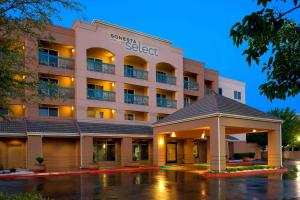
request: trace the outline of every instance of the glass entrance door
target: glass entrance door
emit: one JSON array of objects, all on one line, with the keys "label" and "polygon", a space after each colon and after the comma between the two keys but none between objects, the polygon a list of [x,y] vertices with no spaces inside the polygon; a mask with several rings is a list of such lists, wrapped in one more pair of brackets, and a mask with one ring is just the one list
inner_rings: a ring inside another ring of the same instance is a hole
[{"label": "glass entrance door", "polygon": [[177,143],[175,142],[169,142],[171,143],[167,143],[166,150],[166,163],[177,163]]}]

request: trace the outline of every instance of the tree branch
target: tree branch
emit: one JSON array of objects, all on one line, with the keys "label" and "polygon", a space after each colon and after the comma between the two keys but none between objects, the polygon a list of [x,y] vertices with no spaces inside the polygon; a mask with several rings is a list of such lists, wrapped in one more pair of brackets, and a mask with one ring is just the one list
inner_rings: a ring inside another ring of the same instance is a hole
[{"label": "tree branch", "polygon": [[299,8],[300,8],[300,5],[297,6],[283,13],[281,13],[280,12],[279,17],[275,18],[277,19],[281,18],[285,15]]}]

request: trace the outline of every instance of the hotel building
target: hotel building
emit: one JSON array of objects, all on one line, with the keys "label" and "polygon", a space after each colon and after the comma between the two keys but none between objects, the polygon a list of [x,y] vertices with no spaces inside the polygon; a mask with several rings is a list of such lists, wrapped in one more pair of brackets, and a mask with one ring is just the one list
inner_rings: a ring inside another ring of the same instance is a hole
[{"label": "hotel building", "polygon": [[[49,41],[47,36],[36,43],[29,40],[25,41],[26,53],[37,57],[34,62],[26,62],[26,66],[31,70],[38,72],[39,80],[39,91],[45,98],[38,103],[23,104],[20,100],[13,100],[9,109],[1,109],[2,114],[13,115],[15,120],[7,121],[0,121],[0,162],[7,168],[27,168],[31,169],[37,156],[43,156],[48,170],[77,169],[87,167],[94,159],[101,167],[143,165],[157,165],[157,141],[153,141],[153,124],[180,109],[186,107],[201,99],[214,93],[218,93],[245,104],[245,84],[240,82],[219,76],[218,71],[206,68],[202,62],[184,58],[182,49],[173,46],[170,41],[100,21],[95,20],[91,23],[76,21],[70,29],[51,25],[47,31],[55,40]],[[170,145],[163,150],[167,154],[163,164],[171,162],[180,163],[203,162],[209,162],[209,146],[205,134],[209,134],[209,129],[201,129],[199,137],[170,141]]]}]

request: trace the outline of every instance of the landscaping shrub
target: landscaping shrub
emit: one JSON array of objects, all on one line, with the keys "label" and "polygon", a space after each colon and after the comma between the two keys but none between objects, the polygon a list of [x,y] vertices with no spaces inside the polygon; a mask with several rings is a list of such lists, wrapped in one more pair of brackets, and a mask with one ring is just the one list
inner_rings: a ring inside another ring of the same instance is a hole
[{"label": "landscaping shrub", "polygon": [[42,157],[36,157],[36,161],[40,164],[42,164],[44,162],[44,158]]},{"label": "landscaping shrub", "polygon": [[242,171],[249,170],[264,169],[274,169],[277,167],[265,165],[254,165],[252,166],[245,166],[229,167],[228,166],[227,171],[230,172]]},{"label": "landscaping shrub", "polygon": [[9,195],[1,193],[0,194],[0,200],[45,200],[49,198],[43,198],[41,195],[37,194],[19,194]]}]

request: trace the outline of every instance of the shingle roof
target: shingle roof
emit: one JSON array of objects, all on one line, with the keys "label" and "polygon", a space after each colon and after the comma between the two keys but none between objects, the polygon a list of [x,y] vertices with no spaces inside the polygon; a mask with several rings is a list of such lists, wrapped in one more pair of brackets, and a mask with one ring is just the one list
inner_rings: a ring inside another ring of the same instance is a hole
[{"label": "shingle roof", "polygon": [[7,135],[8,134],[13,134],[26,135],[26,126],[25,121],[17,120],[3,120],[1,121],[0,122],[0,135],[3,134]]},{"label": "shingle roof", "polygon": [[73,134],[79,134],[79,132],[75,121],[43,121],[31,120],[27,120],[27,131],[29,132],[48,133],[61,133],[68,134],[66,133]]},{"label": "shingle roof", "polygon": [[152,135],[153,133],[152,127],[148,126],[140,125],[126,125],[118,124],[98,123],[92,123],[82,122],[78,122],[78,125],[81,131],[81,133],[94,133],[113,134],[135,134],[148,135]]},{"label": "shingle roof", "polygon": [[258,110],[254,108],[231,99],[217,94],[211,94],[195,102],[189,106],[181,109],[168,116],[161,120],[153,124],[156,125],[186,119],[199,117],[217,113],[235,115],[247,117],[251,117],[268,119],[279,120],[278,118],[272,115]]}]

